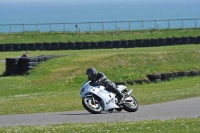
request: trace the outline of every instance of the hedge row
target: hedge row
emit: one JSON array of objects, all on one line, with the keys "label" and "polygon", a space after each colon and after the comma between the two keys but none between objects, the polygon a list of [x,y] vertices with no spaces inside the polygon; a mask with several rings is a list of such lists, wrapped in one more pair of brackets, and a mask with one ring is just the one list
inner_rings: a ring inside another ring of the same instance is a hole
[{"label": "hedge row", "polygon": [[30,57],[14,58],[8,58],[4,59],[6,60],[6,69],[4,74],[3,74],[4,76],[15,75],[21,75],[28,74],[28,71],[32,69],[38,65],[36,64],[40,64],[40,63],[55,57],[60,57],[60,55],[40,55],[42,56]]},{"label": "hedge row", "polygon": [[200,75],[200,70],[193,70],[189,71],[181,71],[173,72],[163,73],[151,74],[145,75],[148,77],[145,79],[134,80],[130,80],[123,82],[114,82],[119,85],[120,84],[125,85],[127,84],[132,85],[136,84],[151,83],[151,82],[156,83],[162,81],[169,81],[174,78],[177,78],[187,76],[196,76]]},{"label": "hedge row", "polygon": [[113,48],[126,48],[141,47],[160,46],[172,45],[189,44],[200,44],[200,36],[195,37],[191,36],[187,37],[171,37],[167,38],[149,39],[145,39],[125,40],[120,40],[108,41],[88,42],[50,42],[30,43],[26,43],[12,44],[14,43],[8,44],[0,44],[0,51],[16,51],[35,50],[73,50],[90,49],[94,49]]}]

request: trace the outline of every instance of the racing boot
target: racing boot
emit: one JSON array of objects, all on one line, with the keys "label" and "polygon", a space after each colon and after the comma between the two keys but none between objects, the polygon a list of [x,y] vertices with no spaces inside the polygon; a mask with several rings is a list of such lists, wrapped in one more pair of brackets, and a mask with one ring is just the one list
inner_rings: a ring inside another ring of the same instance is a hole
[{"label": "racing boot", "polygon": [[124,97],[122,93],[119,92],[115,95],[117,95],[118,102],[116,103],[119,105],[121,105],[123,101],[123,97]]},{"label": "racing boot", "polygon": [[118,100],[117,104],[120,105],[118,104],[122,104],[123,94],[118,91],[120,90],[118,90],[116,85],[114,83],[110,83],[107,87],[108,90],[116,94]]}]

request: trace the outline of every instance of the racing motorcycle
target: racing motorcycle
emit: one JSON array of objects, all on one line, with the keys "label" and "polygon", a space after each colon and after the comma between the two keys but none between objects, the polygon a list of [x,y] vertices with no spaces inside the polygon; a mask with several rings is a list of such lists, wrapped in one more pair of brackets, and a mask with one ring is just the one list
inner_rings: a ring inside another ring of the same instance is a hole
[{"label": "racing motorcycle", "polygon": [[132,96],[130,94],[132,93],[132,89],[128,91],[127,87],[123,85],[117,85],[118,90],[123,94],[123,98],[121,102],[120,100],[120,104],[118,104],[118,100],[116,94],[115,94],[111,92],[107,91],[105,87],[100,85],[94,86],[90,85],[90,81],[86,81],[82,86],[80,89],[80,96],[82,99],[82,104],[85,109],[89,112],[93,114],[99,114],[103,111],[111,112],[115,110],[119,112],[121,112],[123,109],[128,112],[136,112],[138,109],[138,103],[136,99]]}]

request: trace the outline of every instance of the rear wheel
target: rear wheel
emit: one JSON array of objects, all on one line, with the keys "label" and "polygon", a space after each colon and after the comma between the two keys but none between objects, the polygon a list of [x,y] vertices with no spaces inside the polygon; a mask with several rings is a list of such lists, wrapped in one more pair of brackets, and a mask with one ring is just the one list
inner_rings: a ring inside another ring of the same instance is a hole
[{"label": "rear wheel", "polygon": [[123,109],[128,112],[136,112],[138,109],[138,103],[136,99],[132,96],[130,96],[125,99],[125,103],[123,105]]},{"label": "rear wheel", "polygon": [[94,97],[95,98],[91,97],[86,97],[82,99],[82,104],[84,108],[88,111],[93,114],[99,114],[103,111],[103,107],[98,99]]}]

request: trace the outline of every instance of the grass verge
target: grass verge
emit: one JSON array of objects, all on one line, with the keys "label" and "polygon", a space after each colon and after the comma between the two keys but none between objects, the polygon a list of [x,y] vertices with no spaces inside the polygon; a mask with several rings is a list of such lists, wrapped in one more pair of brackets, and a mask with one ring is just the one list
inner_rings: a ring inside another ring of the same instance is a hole
[{"label": "grass verge", "polygon": [[161,133],[159,132],[166,133],[196,133],[200,132],[200,118],[193,118],[189,119],[185,119],[169,120],[164,121],[156,120],[151,121],[131,122],[126,122],[106,123],[99,123],[79,124],[63,124],[40,126],[28,126],[10,127],[6,127],[0,128],[0,132],[6,132],[14,133],[18,132],[23,133],[30,132],[34,133],[43,132],[55,132],[76,133],[95,133],[93,132],[99,133],[103,133],[108,132],[115,133],[119,132],[128,133],[134,133],[132,132],[139,133]]},{"label": "grass verge", "polygon": [[80,34],[72,33],[64,33],[66,34],[60,33],[51,33],[53,34],[45,33],[38,33],[40,34],[32,33],[24,33],[10,35],[6,35],[0,34],[0,43],[23,43],[42,42],[59,42],[64,42],[69,41],[74,42],[83,41],[87,42],[92,41],[96,41],[115,40],[126,40],[124,39],[131,40],[135,39],[154,38],[158,38],[173,37],[192,36],[199,36],[200,29],[199,28],[197,29],[183,29],[185,30],[179,29],[161,30],[157,31],[153,30],[135,31],[130,31],[132,32],[127,31],[123,31],[117,32],[114,31],[102,33],[103,32],[93,32],[89,34],[87,33],[78,33]]},{"label": "grass verge", "polygon": [[[124,81],[142,78],[146,78],[146,74],[162,72],[167,72],[181,70],[189,70],[200,69],[200,65],[199,61],[200,57],[199,51],[200,45],[183,45],[179,46],[172,46],[160,47],[144,48],[116,49],[94,50],[68,51],[69,56],[53,59],[38,65],[34,70],[30,71],[30,75],[26,76],[0,77],[0,115],[5,114],[37,113],[40,112],[57,112],[75,110],[82,110],[81,100],[79,97],[79,89],[81,85],[86,79],[85,70],[89,67],[95,67],[97,70],[105,73],[110,80],[115,81]],[[187,98],[191,97],[200,96],[199,84],[200,76],[188,77],[174,79],[169,82],[162,82],[158,84],[149,84],[130,86],[127,88],[133,88],[133,95],[138,101],[140,105],[155,103]],[[33,55],[42,54],[37,50],[31,54]],[[16,52],[10,52],[9,56],[17,54]],[[4,53],[0,57],[2,58],[8,54]],[[46,53],[54,53],[54,51],[46,51]],[[60,53],[65,52],[67,51],[61,51]]]}]

